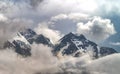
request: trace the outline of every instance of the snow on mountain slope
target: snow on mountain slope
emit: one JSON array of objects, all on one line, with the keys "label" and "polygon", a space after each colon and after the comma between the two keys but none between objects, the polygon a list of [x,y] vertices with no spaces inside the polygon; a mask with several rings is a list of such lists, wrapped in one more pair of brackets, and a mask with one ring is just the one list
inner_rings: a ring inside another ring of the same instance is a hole
[{"label": "snow on mountain slope", "polygon": [[46,45],[52,47],[53,46],[49,39],[42,35],[37,35],[33,30],[29,29],[25,29],[17,33],[17,35],[12,39],[5,42],[4,47],[5,48],[14,48],[15,49],[15,53],[16,51],[17,53],[22,55],[23,56],[30,56],[31,54],[31,46],[33,43]]},{"label": "snow on mountain slope", "polygon": [[[105,47],[100,47],[95,43],[85,38],[85,36],[81,34],[82,35],[72,34],[74,33],[70,33],[64,36],[64,37],[59,40],[59,44],[56,45],[54,51],[52,51],[56,54],[55,55],[59,54],[60,51],[62,54],[60,54],[64,56],[67,55],[71,55],[77,57],[78,57],[85,53],[90,53],[91,56],[95,58],[96,58],[107,55],[114,53],[115,53],[117,52],[113,49],[107,47],[103,48]],[[69,45],[67,48],[63,49],[63,48],[67,46],[68,43]],[[62,52],[61,51],[62,48]]]},{"label": "snow on mountain slope", "polygon": [[35,34],[37,33],[35,32],[31,29],[26,29],[22,31],[20,31],[20,34],[24,36],[29,43],[32,44],[35,42],[35,43],[40,44],[41,43],[45,45],[52,46],[52,44],[49,39],[50,38],[48,38],[41,34],[39,35]]},{"label": "snow on mountain slope", "polygon": [[30,53],[31,49],[30,44],[23,35],[22,35],[18,32],[16,36],[12,39],[7,41],[6,43],[5,41],[4,48],[12,48],[16,50],[14,51],[21,55],[26,56],[30,56],[31,55],[31,51]]},{"label": "snow on mountain slope", "polygon": [[17,40],[24,42],[25,44],[29,44],[29,43],[25,37],[18,32],[16,37],[13,38],[12,40],[18,41]]},{"label": "snow on mountain slope", "polygon": [[26,38],[27,41],[31,44],[32,43],[31,39],[36,35],[38,35],[31,29],[25,29],[19,32],[19,33]]}]

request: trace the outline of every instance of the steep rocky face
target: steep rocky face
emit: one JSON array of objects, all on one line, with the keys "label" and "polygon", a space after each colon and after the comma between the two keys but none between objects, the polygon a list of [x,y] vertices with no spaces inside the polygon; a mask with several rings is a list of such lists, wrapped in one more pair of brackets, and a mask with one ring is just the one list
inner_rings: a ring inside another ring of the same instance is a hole
[{"label": "steep rocky face", "polygon": [[100,47],[100,52],[101,56],[104,56],[109,55],[114,53],[118,53],[117,52],[115,49],[107,47]]},{"label": "steep rocky face", "polygon": [[25,29],[25,30],[18,32],[18,33],[13,39],[9,40],[4,43],[4,48],[11,48],[15,50],[15,52],[23,56],[28,57],[26,56],[31,56],[32,55],[31,52],[32,48],[31,50],[31,46],[33,43],[46,45],[50,47],[53,47],[53,45],[48,38],[42,35],[37,35],[33,30],[29,29]]},{"label": "steep rocky face", "polygon": [[41,34],[39,35],[35,34],[37,33],[30,29],[26,29],[22,31],[20,31],[21,36],[22,34],[30,44],[37,43],[38,44],[42,44],[50,46],[54,45],[50,42],[49,38],[48,38]]},{"label": "steep rocky face", "polygon": [[15,50],[16,53],[17,51],[17,53],[26,57],[27,56],[31,56],[31,51],[30,53],[31,49],[30,45],[26,44],[23,42],[19,40],[14,41],[16,40],[13,41],[13,42]]},{"label": "steep rocky face", "polygon": [[50,47],[53,47],[53,45],[50,40],[50,39],[46,37],[41,34],[42,35],[36,35],[28,40],[30,44],[36,43],[37,44],[42,44],[46,45]]},{"label": "steep rocky face", "polygon": [[110,49],[108,48],[107,50],[103,50],[106,48],[100,47],[96,44],[96,43],[91,41],[87,39],[86,38],[85,36],[81,34],[82,35],[78,35],[71,33],[68,34],[64,36],[64,37],[59,40],[59,44],[56,45],[54,50],[53,51],[56,56],[59,52],[60,54],[64,56],[65,55],[71,55],[77,57],[82,56],[80,55],[86,53],[91,52],[93,57],[97,58],[103,56],[103,55],[107,55],[111,54],[116,53],[114,49]]},{"label": "steep rocky face", "polygon": [[31,38],[36,35],[37,35],[36,32],[35,32],[31,29],[25,29],[22,31],[20,31],[21,36],[22,35],[27,39]]},{"label": "steep rocky face", "polygon": [[4,48],[9,48],[14,49],[15,52],[25,57],[30,56],[31,56],[31,51],[30,53],[31,49],[30,44],[29,43],[24,36],[19,33],[13,38],[14,39],[9,40],[4,43]]}]

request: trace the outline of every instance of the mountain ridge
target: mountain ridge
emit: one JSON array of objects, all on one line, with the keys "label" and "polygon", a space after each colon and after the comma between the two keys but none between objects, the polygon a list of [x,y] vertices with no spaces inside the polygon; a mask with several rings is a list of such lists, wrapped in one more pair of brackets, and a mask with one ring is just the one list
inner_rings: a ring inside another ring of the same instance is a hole
[{"label": "mountain ridge", "polygon": [[[115,53],[117,53],[117,51],[115,49],[107,47],[101,47],[97,44],[94,42],[89,40],[82,34],[75,34],[71,32],[67,34],[59,40],[59,43],[54,45],[50,40],[50,39],[41,34],[37,35],[37,33],[31,29],[26,29],[22,31],[20,31],[18,32],[16,37],[12,38],[14,39],[10,41],[8,40],[6,41],[4,45],[4,48],[11,48],[11,47],[15,49],[15,53],[16,52],[21,55],[24,56],[29,56],[33,55],[31,53],[32,48],[31,50],[31,46],[33,43],[46,45],[54,49],[52,50],[53,54],[53,55],[57,55],[57,53],[61,52],[62,57],[63,56],[66,55],[70,55],[74,57],[80,57],[81,55],[81,54],[85,53],[92,52],[92,57],[97,58],[108,55]],[[89,49],[90,46],[92,50]],[[62,48],[67,47],[64,49]]]},{"label": "mountain ridge", "polygon": [[35,32],[31,29],[26,29],[22,31],[19,31],[15,37],[13,39],[9,40],[8,40],[5,42],[3,47],[6,49],[6,48],[10,48],[15,49],[15,52],[23,56],[28,57],[26,56],[31,56],[32,55],[31,52],[31,46],[33,43],[46,45],[50,47],[53,47],[53,45],[50,41],[49,38],[46,37],[41,34],[39,35],[35,34],[37,33]]},{"label": "mountain ridge", "polygon": [[[78,35],[74,34],[71,32],[69,33],[59,40],[60,42],[60,43],[56,45],[54,51],[56,56],[59,52],[61,52],[63,56],[66,55],[71,55],[72,53],[72,56],[79,57],[82,53],[86,53],[90,51],[88,50],[90,49],[86,49],[91,46],[92,48],[93,49],[89,52],[92,52],[93,53],[92,57],[96,58],[104,56],[115,53],[117,53],[117,51],[108,47],[101,47],[94,42],[89,40],[82,34]],[[67,48],[63,49],[61,48],[63,48],[68,45],[69,43],[69,46]],[[61,51],[60,51],[61,49],[63,50]],[[75,53],[77,54],[74,54]]]}]

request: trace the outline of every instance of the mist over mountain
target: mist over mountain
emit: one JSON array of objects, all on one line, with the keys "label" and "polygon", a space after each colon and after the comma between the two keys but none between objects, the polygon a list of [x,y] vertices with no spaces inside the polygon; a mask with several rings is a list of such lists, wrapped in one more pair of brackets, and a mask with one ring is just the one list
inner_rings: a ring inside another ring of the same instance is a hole
[{"label": "mist over mountain", "polygon": [[32,54],[31,55],[31,50],[35,50],[31,48],[32,44],[37,43],[35,44],[39,44],[48,45],[46,46],[50,47],[54,49],[50,52],[54,54],[52,55],[55,55],[59,57],[58,54],[64,56],[64,55],[68,55],[68,56],[70,55],[74,57],[79,57],[86,53],[88,53],[91,57],[96,58],[97,58],[111,54],[116,53],[118,52],[114,49],[107,47],[101,47],[94,42],[93,42],[89,40],[82,34],[78,35],[80,34],[75,34],[71,32],[68,34],[64,36],[59,40],[57,44],[52,44],[51,40],[43,35],[42,34],[38,35],[37,36],[36,32],[31,29],[25,29],[23,30],[18,32],[15,37],[9,40],[5,40],[7,41],[5,42],[3,47],[6,48],[12,48],[16,50],[14,51],[23,56],[31,56]]},{"label": "mist over mountain", "polygon": [[[90,63],[93,64],[92,62],[99,60],[99,58],[102,59],[106,58],[106,56],[112,56],[112,54],[118,55],[116,54],[118,53],[115,49],[107,47],[101,47],[94,42],[93,42],[89,40],[82,34],[75,34],[71,32],[68,34],[62,37],[56,44],[52,44],[51,40],[43,35],[41,33],[40,35],[36,34],[36,32],[31,29],[25,29],[21,31],[19,31],[16,35],[16,36],[9,40],[6,40],[5,44],[4,42],[4,50],[1,50],[1,54],[2,52],[6,53],[3,55],[7,56],[7,58],[11,57],[12,54],[15,61],[11,63],[17,62],[19,61],[19,64],[17,64],[18,66],[22,63],[26,66],[28,67],[24,69],[31,70],[29,68],[29,66],[36,66],[31,68],[33,69],[30,71],[32,72],[28,72],[25,70],[25,73],[22,74],[24,74],[28,73],[33,74],[39,73],[46,74],[50,73],[59,74],[57,73],[64,74],[68,73],[77,74],[77,73],[84,74],[90,74],[90,73],[94,74],[94,71],[92,69],[90,72],[89,67],[91,66]],[[24,70],[19,68],[15,70],[18,70],[18,72],[13,72],[13,73],[17,73],[21,70],[20,74],[21,74]],[[5,55],[5,54],[9,54],[10,56]],[[25,60],[21,61],[19,60],[24,59]],[[96,61],[95,63],[95,65],[97,65]],[[18,58],[18,60],[15,59]],[[26,62],[30,61],[29,62],[29,63]],[[36,65],[37,65],[38,65],[37,68]],[[91,68],[93,69],[95,67]],[[102,72],[103,71],[99,72],[102,73]],[[50,62],[45,62],[48,61]],[[3,72],[4,74],[4,69]],[[9,61],[11,61],[10,59]],[[10,52],[12,53],[9,53]],[[33,63],[35,64],[32,64]],[[45,66],[47,67],[44,67]]]},{"label": "mist over mountain", "polygon": [[120,15],[119,17],[120,11],[120,1],[118,0],[112,1],[114,0],[0,0],[0,74],[119,74],[120,72],[120,36],[120,21],[119,23]]},{"label": "mist over mountain", "polygon": [[[103,73],[110,74],[118,74],[119,72],[119,65],[115,65],[118,64],[119,64],[119,58],[120,54],[114,49],[109,47],[102,47],[100,46],[96,43],[88,39],[87,38],[84,34],[78,34],[70,32],[59,39],[58,42],[54,43],[53,42],[50,38],[46,37],[48,35],[39,34],[34,31],[34,30],[27,28],[28,29],[23,29],[18,31],[12,38],[4,40],[5,41],[3,46],[0,51],[0,73],[3,74],[49,74],[74,74],[105,74]],[[106,66],[110,65],[109,66],[109,67]],[[111,60],[113,61],[108,61]],[[100,64],[100,68],[99,66]]]}]

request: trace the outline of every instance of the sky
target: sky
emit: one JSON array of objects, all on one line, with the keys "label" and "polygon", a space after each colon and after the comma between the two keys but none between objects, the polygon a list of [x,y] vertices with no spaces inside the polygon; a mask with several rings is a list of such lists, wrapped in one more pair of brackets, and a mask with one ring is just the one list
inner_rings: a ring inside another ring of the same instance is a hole
[{"label": "sky", "polygon": [[[86,53],[86,54],[80,57],[76,58],[69,56],[64,57],[60,59],[54,56],[51,52],[53,49],[47,46],[41,44],[37,44],[33,43],[30,47],[34,50],[31,50],[32,55],[30,56],[32,57],[24,58],[18,55],[12,50],[7,49],[5,50],[1,48],[6,40],[9,40],[15,37],[17,33],[18,32],[26,28],[30,28],[34,30],[37,34],[42,34],[52,40],[52,43],[56,44],[57,41],[66,34],[70,32],[81,34],[85,35],[86,38],[96,43],[101,46],[105,46],[114,48],[115,49],[119,52],[120,52],[120,24],[120,15],[119,17],[120,11],[120,0],[0,0],[0,51],[1,49],[0,56],[0,74],[29,74],[48,73],[48,72],[52,74],[56,73],[60,73],[69,72],[69,71],[74,73],[103,74],[118,74],[120,73],[119,68],[120,70],[120,55],[119,53],[110,55],[94,60],[90,57],[90,53]],[[93,48],[89,48],[87,49],[91,49]]]},{"label": "sky", "polygon": [[119,22],[120,16],[119,17],[120,11],[120,1],[118,0],[73,0],[0,0],[0,43],[2,43],[5,41],[3,40],[9,39],[14,36],[14,34],[23,28],[28,28],[28,27],[33,29],[39,34],[44,34],[55,42],[59,40],[61,37],[70,32],[73,32],[78,34],[82,34],[86,36],[89,40],[93,41],[102,46],[106,46],[111,47],[115,49],[120,52],[120,27],[120,20]]}]

